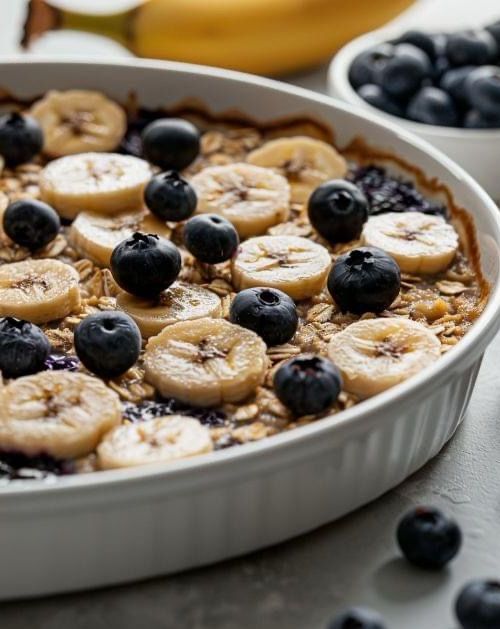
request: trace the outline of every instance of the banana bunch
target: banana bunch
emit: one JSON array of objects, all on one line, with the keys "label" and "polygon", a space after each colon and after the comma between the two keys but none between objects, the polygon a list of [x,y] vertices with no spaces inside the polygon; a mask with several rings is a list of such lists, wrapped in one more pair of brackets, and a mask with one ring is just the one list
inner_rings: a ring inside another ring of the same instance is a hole
[{"label": "banana bunch", "polygon": [[412,4],[413,0],[297,0],[138,0],[126,3],[126,11],[106,15],[103,10],[93,12],[85,0],[31,0],[24,30],[23,44],[28,45],[44,32],[62,29],[82,30],[104,35],[115,39],[139,56],[191,62],[236,69],[255,73],[276,75],[303,69],[327,60],[342,45],[359,34],[379,27]]}]

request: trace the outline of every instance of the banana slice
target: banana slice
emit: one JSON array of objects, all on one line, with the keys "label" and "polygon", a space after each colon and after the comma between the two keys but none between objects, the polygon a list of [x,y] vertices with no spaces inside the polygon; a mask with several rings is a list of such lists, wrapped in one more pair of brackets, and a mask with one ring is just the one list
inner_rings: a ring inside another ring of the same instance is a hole
[{"label": "banana slice", "polygon": [[346,161],[331,145],[319,140],[304,136],[294,136],[296,137],[281,138],[269,141],[261,147],[251,152],[246,158],[249,163],[268,168],[275,168],[283,175],[287,177],[291,187],[291,197],[293,202],[305,203],[314,189],[326,181],[332,179],[343,178],[346,174],[348,169]]},{"label": "banana slice", "polygon": [[157,234],[169,239],[171,232],[167,225],[145,210],[135,211],[110,217],[91,212],[81,212],[72,224],[69,234],[69,239],[71,243],[79,252],[83,256],[104,267],[109,267],[112,251],[119,243],[138,231],[144,233]]},{"label": "banana slice", "polygon": [[49,163],[41,173],[39,182],[41,198],[55,208],[64,218],[73,219],[83,210],[110,215],[137,210],[143,207],[143,191],[151,176],[151,169],[146,161],[132,156],[110,153],[85,153],[60,158]]},{"label": "banana slice", "polygon": [[187,416],[173,415],[157,418],[139,423],[128,423],[120,425],[108,433],[97,448],[98,466],[102,469],[112,469],[158,463],[165,463],[206,453],[214,450],[209,429],[200,424],[199,420]]},{"label": "banana slice", "polygon": [[0,317],[11,316],[30,321],[37,324],[58,320],[80,309],[81,303],[78,272],[71,265],[52,259],[39,259],[17,262],[0,266]]},{"label": "banana slice", "polygon": [[105,386],[102,381],[84,374],[61,371],[47,371],[31,376],[23,377],[13,381],[0,390],[0,449],[20,451],[31,456],[43,453],[59,458],[71,458],[85,455],[94,450],[103,435],[119,423],[122,417],[121,406],[117,394]]},{"label": "banana slice", "polygon": [[146,348],[144,360],[146,379],[157,388],[162,396],[170,397],[199,406],[212,406],[227,402],[237,402],[249,396],[263,380],[267,366],[266,345],[258,335],[251,331],[221,319],[205,318],[192,321],[179,322],[167,327],[157,336],[150,339]]},{"label": "banana slice", "polygon": [[294,236],[263,236],[250,239],[241,244],[237,257],[232,261],[232,277],[234,285],[240,290],[252,287],[272,287],[282,290],[295,300],[305,299],[320,293],[324,286],[331,264],[331,258],[329,252],[322,246],[305,238]]},{"label": "banana slice", "polygon": [[444,270],[450,265],[454,258],[459,245],[459,237],[453,226],[446,222],[444,218],[417,212],[407,212],[399,213],[393,212],[370,217],[364,227],[362,237],[366,244],[383,249],[395,259],[403,272],[412,273],[436,273]]},{"label": "banana slice", "polygon": [[420,323],[402,318],[381,318],[355,322],[339,333],[334,335],[329,343],[328,352],[330,358],[338,367],[342,373],[345,390],[362,398],[367,398],[379,393],[405,380],[435,362],[440,357],[440,342],[434,334]]},{"label": "banana slice", "polygon": [[209,167],[194,176],[191,181],[198,198],[197,213],[217,213],[233,223],[241,238],[264,234],[270,227],[287,220],[289,215],[290,187],[285,178],[271,170],[243,163],[220,166]]},{"label": "banana slice", "polygon": [[30,114],[39,121],[44,133],[44,152],[51,157],[59,157],[67,155],[92,151],[112,151],[118,146],[126,132],[127,122],[125,111],[116,103],[100,92],[85,90],[70,90],[64,92],[50,91],[32,106]]},{"label": "banana slice", "polygon": [[159,334],[166,326],[171,325],[179,321],[193,320],[207,317],[218,318],[222,316],[221,300],[215,293],[195,284],[176,282],[155,300],[147,300],[135,297],[125,292],[120,293],[117,298],[117,307],[131,316],[137,324],[144,339]]}]

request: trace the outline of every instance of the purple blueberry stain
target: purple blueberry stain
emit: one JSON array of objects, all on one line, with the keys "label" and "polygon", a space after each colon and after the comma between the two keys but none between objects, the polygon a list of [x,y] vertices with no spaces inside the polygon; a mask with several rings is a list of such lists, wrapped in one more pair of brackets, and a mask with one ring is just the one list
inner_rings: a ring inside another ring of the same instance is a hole
[{"label": "purple blueberry stain", "polygon": [[34,456],[30,456],[18,451],[4,451],[0,453],[0,479],[13,480],[39,480],[54,477],[68,475],[75,473],[75,466],[73,461],[67,460],[57,459],[47,454],[41,454]]},{"label": "purple blueberry stain", "polygon": [[54,371],[59,371],[64,370],[73,372],[78,371],[80,367],[80,363],[79,359],[75,356],[68,356],[60,354],[51,354],[45,362],[45,366],[47,370]]},{"label": "purple blueberry stain", "polygon": [[210,427],[220,427],[225,425],[227,419],[225,413],[218,409],[208,408],[210,409],[196,407],[184,404],[174,399],[166,399],[157,401],[149,400],[136,404],[128,402],[124,403],[123,416],[124,419],[134,423],[150,420],[159,417],[177,414],[189,416],[193,417],[199,420],[201,424]]}]

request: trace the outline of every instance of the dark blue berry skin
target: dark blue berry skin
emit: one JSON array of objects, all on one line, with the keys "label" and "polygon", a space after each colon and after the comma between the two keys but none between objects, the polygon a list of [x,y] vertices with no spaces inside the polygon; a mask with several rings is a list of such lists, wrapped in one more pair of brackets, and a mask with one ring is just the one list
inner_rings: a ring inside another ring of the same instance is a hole
[{"label": "dark blue berry skin", "polygon": [[500,118],[500,68],[496,66],[485,66],[475,70],[469,74],[465,86],[470,104],[473,109],[477,109],[483,116],[495,119]]},{"label": "dark blue berry skin", "polygon": [[362,86],[358,89],[358,95],[366,102],[372,106],[389,114],[399,117],[404,117],[404,110],[400,103],[385,93],[381,87],[375,84],[370,83]]},{"label": "dark blue berry skin", "polygon": [[342,312],[350,312],[354,314],[362,314],[368,312],[378,313],[388,308],[399,294],[401,280],[399,266],[393,258],[380,249],[373,247],[360,247],[338,257],[330,272],[327,283],[329,292]]},{"label": "dark blue berry skin", "polygon": [[440,88],[446,92],[452,97],[454,101],[462,106],[468,106],[468,96],[465,88],[466,82],[469,76],[476,68],[475,66],[463,66],[465,67],[452,68],[443,74],[439,83]]},{"label": "dark blue berry skin", "polygon": [[114,378],[121,375],[134,365],[140,354],[142,342],[140,331],[135,322],[126,313],[111,311],[104,311],[88,316],[75,328],[74,339],[75,349],[79,359],[87,369],[102,378]]},{"label": "dark blue berry skin", "polygon": [[499,20],[494,23],[491,24],[486,27],[486,30],[492,35],[496,42],[499,50],[500,52],[500,20]]},{"label": "dark blue berry skin", "polygon": [[396,98],[405,98],[410,96],[418,90],[424,80],[432,76],[432,66],[429,57],[420,49],[410,44],[401,44],[394,46],[392,58],[385,61],[378,66],[374,74],[374,82],[378,84],[385,92]]},{"label": "dark blue berry skin", "polygon": [[470,30],[461,32],[453,33],[447,36],[446,45],[446,54],[451,64],[455,66],[478,65],[483,65],[493,62],[498,56],[498,47],[494,38],[487,30]]},{"label": "dark blue berry skin", "polygon": [[348,242],[359,237],[364,224],[368,217],[368,201],[359,188],[353,184],[344,180],[331,180],[321,185],[313,191],[308,203],[308,214],[310,222],[319,234],[332,244],[337,243]]},{"label": "dark blue berry skin", "polygon": [[294,301],[282,291],[272,288],[259,288],[246,289],[237,294],[232,303],[230,311],[230,318],[231,322],[256,332],[268,346],[280,345],[288,342],[295,334],[298,324],[298,315]]},{"label": "dark blue berry skin", "polygon": [[150,234],[143,234],[136,232],[130,237],[118,244],[113,251],[111,258],[111,269],[114,279],[123,290],[139,297],[152,298],[158,295],[175,281],[179,274],[181,267],[181,256],[176,246],[171,242],[156,235]]},{"label": "dark blue berry skin", "polygon": [[150,181],[146,187],[144,196],[146,205],[152,213],[162,220],[176,222],[186,220],[194,213],[197,203],[197,199],[195,191],[192,186],[175,171],[168,171],[154,176]]},{"label": "dark blue berry skin", "polygon": [[457,109],[452,99],[448,93],[440,89],[433,87],[424,87],[413,97],[408,106],[407,113],[407,117],[412,120],[418,122],[431,125],[454,127],[459,125],[459,117]]},{"label": "dark blue berry skin", "polygon": [[328,623],[327,629],[386,629],[386,627],[381,616],[377,613],[367,608],[354,607],[344,611],[329,624]]},{"label": "dark blue berry skin", "polygon": [[357,89],[363,85],[374,82],[375,69],[393,56],[393,46],[390,44],[381,44],[373,48],[363,52],[356,57],[352,63],[349,70],[349,80],[352,86]]},{"label": "dark blue berry skin", "polygon": [[274,377],[274,390],[280,401],[297,417],[320,413],[326,410],[334,404],[342,388],[342,379],[338,368],[329,360],[318,356],[305,354],[291,359],[280,366]]},{"label": "dark blue berry skin", "polygon": [[232,223],[220,216],[215,214],[200,214],[189,219],[184,227],[184,243],[189,252],[199,261],[209,264],[217,264],[225,261],[233,257],[237,250],[239,245],[239,239],[238,234]]},{"label": "dark blue berry skin", "polygon": [[8,237],[14,242],[33,251],[38,250],[54,240],[59,232],[61,225],[60,218],[54,209],[46,203],[32,199],[23,199],[11,203],[7,208],[3,216],[3,228]]},{"label": "dark blue berry skin", "polygon": [[486,117],[478,111],[473,109],[468,112],[467,113],[464,119],[464,127],[470,129],[500,129],[500,116],[496,118],[490,118]]},{"label": "dark blue berry skin", "polygon": [[51,347],[48,339],[39,327],[27,321],[7,317],[0,320],[0,371],[5,378],[15,378],[36,373],[44,369],[46,360],[49,354]]},{"label": "dark blue berry skin", "polygon": [[449,518],[437,509],[429,507],[417,507],[408,512],[399,523],[397,530],[397,541],[404,556],[409,562],[423,569],[434,570],[441,569],[456,556],[461,546],[462,536],[460,529],[455,521]]},{"label": "dark blue berry skin", "polygon": [[192,123],[182,119],[164,118],[155,121],[147,125],[142,133],[142,148],[144,157],[149,161],[164,170],[172,170],[181,171],[192,163],[198,155],[200,150],[200,133]]},{"label": "dark blue berry skin", "polygon": [[44,141],[42,129],[36,120],[30,116],[22,115],[18,113],[13,113],[0,116],[0,155],[4,157],[6,164],[10,167],[15,167],[29,161],[42,151]]},{"label": "dark blue berry skin", "polygon": [[491,580],[477,580],[469,583],[462,589],[455,603],[455,613],[462,629],[498,629],[500,626],[500,582]]},{"label": "dark blue berry skin", "polygon": [[391,43],[395,44],[399,44],[403,43],[410,44],[420,49],[427,54],[430,59],[434,61],[440,52],[440,48],[436,36],[417,29],[408,30]]}]

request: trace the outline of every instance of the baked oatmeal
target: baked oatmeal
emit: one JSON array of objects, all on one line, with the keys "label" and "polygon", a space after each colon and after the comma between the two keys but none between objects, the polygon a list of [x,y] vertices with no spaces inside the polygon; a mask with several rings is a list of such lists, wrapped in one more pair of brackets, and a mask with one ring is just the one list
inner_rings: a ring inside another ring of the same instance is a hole
[{"label": "baked oatmeal", "polygon": [[465,210],[457,207],[446,188],[409,165],[358,140],[338,151],[330,130],[318,122],[295,119],[260,126],[238,117],[218,118],[193,106],[170,112],[143,109],[132,99],[123,107],[98,92],[50,92],[31,104],[5,99],[0,126],[0,214],[0,365],[4,380],[0,393],[0,475],[6,479],[33,478],[170,461],[269,437],[341,411],[412,376],[457,344],[483,310],[489,289],[482,275],[472,222]]}]

